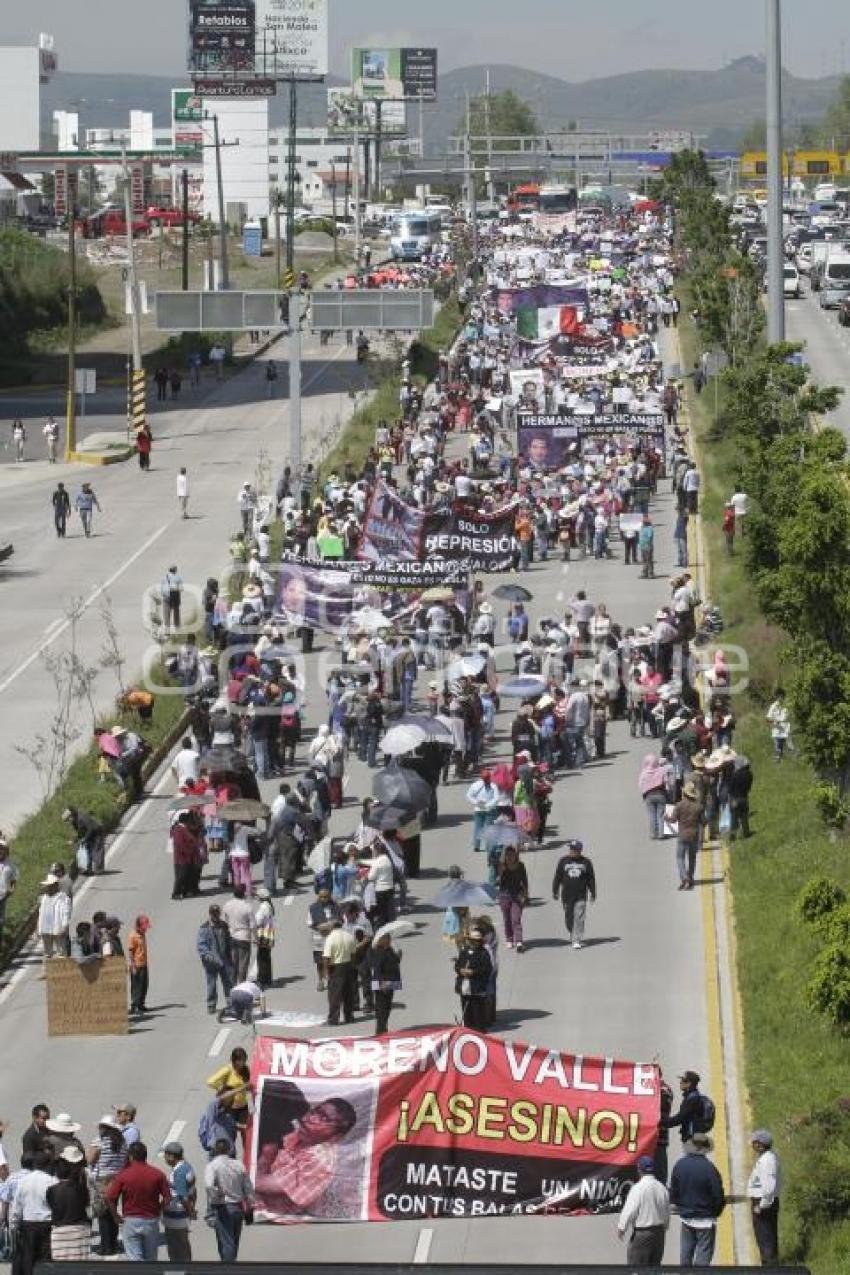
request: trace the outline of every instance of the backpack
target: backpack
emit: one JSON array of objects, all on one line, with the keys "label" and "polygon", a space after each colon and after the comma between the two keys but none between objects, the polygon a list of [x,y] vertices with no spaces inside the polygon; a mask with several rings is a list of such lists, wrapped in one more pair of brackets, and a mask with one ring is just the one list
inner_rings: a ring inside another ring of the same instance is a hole
[{"label": "backpack", "polygon": [[715,1105],[712,1099],[706,1095],[700,1094],[701,1108],[701,1114],[694,1118],[692,1125],[694,1132],[707,1133],[713,1129],[715,1123],[716,1113]]},{"label": "backpack", "polygon": [[199,1120],[198,1129],[198,1140],[201,1146],[206,1152],[210,1153],[213,1149],[216,1126],[215,1118],[210,1113],[209,1108],[206,1108],[202,1113]]}]

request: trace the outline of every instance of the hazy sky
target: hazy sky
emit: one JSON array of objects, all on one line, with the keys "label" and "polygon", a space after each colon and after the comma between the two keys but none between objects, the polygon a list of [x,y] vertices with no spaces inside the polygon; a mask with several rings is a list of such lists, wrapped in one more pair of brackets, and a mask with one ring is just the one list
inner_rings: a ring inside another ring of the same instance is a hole
[{"label": "hazy sky", "polygon": [[[416,0],[330,0],[332,70],[344,74],[347,47],[353,44],[390,44],[437,45],[442,69],[475,64],[509,62],[575,80],[654,67],[713,68],[737,56],[763,51],[763,0],[596,0]],[[4,44],[30,43],[41,29],[55,34],[61,67],[67,70],[176,74],[185,67],[186,0],[27,0],[0,0],[0,40]],[[814,77],[846,71],[850,54],[849,0],[785,0],[785,64],[796,74]]]}]

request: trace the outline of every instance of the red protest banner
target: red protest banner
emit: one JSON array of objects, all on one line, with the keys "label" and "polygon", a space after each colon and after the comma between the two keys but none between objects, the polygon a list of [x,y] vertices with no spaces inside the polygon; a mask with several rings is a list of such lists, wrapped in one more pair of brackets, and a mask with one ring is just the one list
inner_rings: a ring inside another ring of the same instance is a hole
[{"label": "red protest banner", "polygon": [[274,1222],[368,1220],[376,1221],[434,1217],[608,1212],[618,1210],[635,1175],[637,1158],[654,1152],[659,1116],[659,1075],[656,1065],[574,1055],[483,1035],[461,1028],[393,1034],[382,1038],[309,1041],[258,1038],[251,1064],[257,1105],[249,1137],[248,1162],[256,1186],[258,1217]]}]

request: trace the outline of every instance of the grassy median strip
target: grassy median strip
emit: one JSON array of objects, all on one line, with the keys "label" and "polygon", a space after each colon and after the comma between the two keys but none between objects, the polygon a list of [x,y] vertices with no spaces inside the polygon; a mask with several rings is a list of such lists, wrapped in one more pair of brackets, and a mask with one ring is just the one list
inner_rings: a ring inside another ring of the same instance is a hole
[{"label": "grassy median strip", "polygon": [[[20,870],[20,878],[7,908],[4,945],[0,949],[0,961],[13,954],[28,931],[31,916],[39,898],[39,885],[52,863],[59,861],[74,872],[77,843],[70,826],[61,819],[62,811],[70,805],[95,816],[109,832],[116,828],[127,809],[127,801],[116,780],[109,775],[102,783],[98,774],[98,752],[93,744],[84,754],[73,761],[57,790],[19,828],[12,839],[10,857]],[[152,719],[141,723],[136,714],[119,711],[102,718],[101,725],[110,727],[119,723],[141,734],[153,750],[144,771],[147,775],[154,770],[180,730],[185,714],[185,703],[182,693],[170,694],[159,693],[155,699]],[[159,685],[166,686],[169,680],[160,671],[155,677]]]},{"label": "grassy median strip", "polygon": [[[333,473],[342,473],[347,462],[351,462],[359,471],[374,440],[377,422],[384,419],[392,424],[399,416],[399,372],[397,367],[391,367],[382,374],[369,401],[355,412],[328,456],[319,464],[322,479]],[[451,345],[463,322],[457,299],[453,296],[442,305],[433,327],[422,333],[412,346],[411,365],[412,379],[422,386],[434,378],[437,369],[439,351]]]},{"label": "grassy median strip", "polygon": [[[850,864],[846,835],[826,829],[813,796],[818,779],[811,767],[793,755],[775,764],[765,713],[774,689],[782,680],[786,636],[760,613],[738,540],[732,558],[727,555],[721,530],[723,507],[735,489],[739,462],[735,440],[715,428],[724,406],[722,384],[717,397],[712,383],[699,395],[688,389],[689,406],[702,467],[704,540],[710,560],[711,600],[722,608],[726,627],[718,642],[726,650],[741,648],[748,663],[749,689],[736,699],[734,747],[751,759],[756,780],[752,796],[752,838],[731,845],[731,880],[737,940],[738,980],[742,999],[746,1080],[757,1125],[773,1129],[787,1182],[781,1212],[781,1256],[806,1262],[816,1275],[836,1275],[850,1268],[850,1056],[846,1039],[806,1004],[806,988],[820,944],[795,908],[802,889],[813,875],[834,878],[850,895]],[[698,333],[689,318],[690,298],[684,289],[680,330],[684,367],[691,367],[700,352]]]}]

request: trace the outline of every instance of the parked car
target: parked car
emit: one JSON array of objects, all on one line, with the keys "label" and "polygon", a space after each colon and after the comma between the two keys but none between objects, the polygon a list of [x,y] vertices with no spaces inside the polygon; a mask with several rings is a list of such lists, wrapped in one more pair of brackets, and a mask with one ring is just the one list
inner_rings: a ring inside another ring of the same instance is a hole
[{"label": "parked car", "polygon": [[794,264],[786,262],[783,269],[783,291],[785,297],[799,298],[801,294],[800,274]]}]

